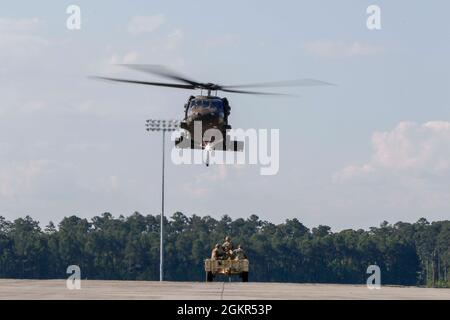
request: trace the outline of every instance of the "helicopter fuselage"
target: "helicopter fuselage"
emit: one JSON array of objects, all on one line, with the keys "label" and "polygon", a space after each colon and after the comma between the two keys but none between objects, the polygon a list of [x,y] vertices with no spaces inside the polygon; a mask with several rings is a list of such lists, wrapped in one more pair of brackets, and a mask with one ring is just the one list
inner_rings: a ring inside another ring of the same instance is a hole
[{"label": "helicopter fuselage", "polygon": [[[186,131],[188,135],[180,138],[176,144],[181,147],[194,148],[199,148],[204,149],[211,145],[213,149],[218,148],[224,150],[228,150],[239,151],[243,146],[237,147],[234,141],[227,143],[227,132],[231,127],[228,122],[228,118],[231,109],[227,99],[209,95],[205,96],[191,96],[185,105],[185,114],[184,119],[179,126]],[[205,134],[209,129],[214,129],[220,131],[221,137],[211,136]]]},{"label": "helicopter fuselage", "polygon": [[185,105],[185,113],[184,120],[181,125],[181,128],[187,130],[194,137],[194,132],[195,122],[200,122],[202,129],[202,135],[209,129],[216,129],[224,133],[226,130],[231,128],[228,124],[228,117],[230,113],[230,107],[227,99],[214,96],[191,96]]}]

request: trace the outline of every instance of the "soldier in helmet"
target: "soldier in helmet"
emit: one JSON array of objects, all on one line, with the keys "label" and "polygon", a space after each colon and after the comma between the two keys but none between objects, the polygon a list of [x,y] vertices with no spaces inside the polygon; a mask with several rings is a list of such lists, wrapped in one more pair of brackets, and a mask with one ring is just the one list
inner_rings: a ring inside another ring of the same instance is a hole
[{"label": "soldier in helmet", "polygon": [[211,260],[219,260],[223,258],[224,253],[222,248],[219,243],[217,243],[212,251],[211,256]]},{"label": "soldier in helmet", "polygon": [[222,101],[223,101],[224,109],[224,119],[226,123],[228,122],[228,118],[231,112],[231,108],[227,99],[228,98],[223,98]]},{"label": "soldier in helmet", "polygon": [[246,253],[245,252],[240,244],[239,244],[235,250],[234,249],[233,254],[235,258],[235,259],[239,260],[243,259],[247,259]]},{"label": "soldier in helmet", "polygon": [[228,257],[231,258],[233,255],[233,245],[229,236],[227,236],[225,237],[225,241],[222,245],[223,250]]}]

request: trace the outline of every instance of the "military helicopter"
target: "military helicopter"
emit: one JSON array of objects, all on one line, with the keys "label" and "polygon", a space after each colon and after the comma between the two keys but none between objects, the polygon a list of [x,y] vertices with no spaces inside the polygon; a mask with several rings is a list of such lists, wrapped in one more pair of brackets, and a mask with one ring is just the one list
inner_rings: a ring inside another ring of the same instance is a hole
[{"label": "military helicopter", "polygon": [[[172,80],[179,83],[172,83],[149,81],[135,80],[104,77],[94,77],[94,78],[118,82],[175,88],[180,89],[201,90],[200,95],[195,96],[191,95],[184,106],[184,117],[180,124],[180,128],[185,130],[185,133],[180,136],[175,142],[176,146],[181,148],[202,149],[209,152],[213,150],[234,151],[242,151],[244,146],[243,142],[239,141],[231,141],[227,133],[231,126],[228,121],[231,109],[228,98],[216,96],[218,91],[243,94],[264,95],[286,95],[281,93],[242,90],[246,88],[309,86],[332,85],[331,83],[313,79],[299,79],[286,81],[255,83],[236,85],[223,85],[212,83],[205,83],[196,81],[186,77],[166,67],[158,65],[128,64],[121,64],[119,65],[139,71],[148,73]],[[214,129],[215,134],[204,134]],[[196,132],[198,127],[201,127],[200,132]],[[206,96],[202,93],[206,90]]]}]

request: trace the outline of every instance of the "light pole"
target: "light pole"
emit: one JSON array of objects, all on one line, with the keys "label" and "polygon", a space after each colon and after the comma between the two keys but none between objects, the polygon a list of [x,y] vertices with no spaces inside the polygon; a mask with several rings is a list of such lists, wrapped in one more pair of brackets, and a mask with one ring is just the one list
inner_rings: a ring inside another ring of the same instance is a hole
[{"label": "light pole", "polygon": [[161,199],[161,204],[160,227],[160,281],[163,281],[164,250],[164,201],[164,193],[165,179],[164,175],[165,169],[165,133],[177,130],[179,127],[179,121],[175,120],[158,120],[150,119],[146,121],[146,130],[150,132],[151,131],[162,131],[162,176]]}]

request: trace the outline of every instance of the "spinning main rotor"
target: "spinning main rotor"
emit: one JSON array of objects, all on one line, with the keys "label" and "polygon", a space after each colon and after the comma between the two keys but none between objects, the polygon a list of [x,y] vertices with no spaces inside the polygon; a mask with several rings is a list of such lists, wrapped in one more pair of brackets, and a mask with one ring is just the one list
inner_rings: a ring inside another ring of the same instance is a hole
[{"label": "spinning main rotor", "polygon": [[95,76],[94,78],[118,82],[130,83],[146,85],[168,87],[182,89],[199,89],[208,91],[208,96],[210,96],[212,91],[221,91],[225,92],[246,94],[265,95],[284,95],[286,94],[267,92],[241,90],[244,88],[263,88],[286,87],[309,86],[315,86],[332,85],[334,84],[322,81],[308,78],[304,79],[298,79],[285,81],[269,82],[234,85],[223,85],[212,83],[204,83],[193,80],[171,70],[166,67],[158,65],[130,64],[119,64],[122,66],[139,71],[156,75],[172,80],[178,81],[180,83],[175,83],[155,82],[136,80],[125,79]]}]

